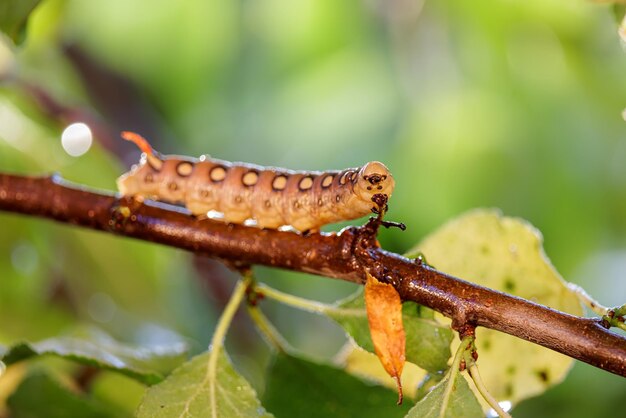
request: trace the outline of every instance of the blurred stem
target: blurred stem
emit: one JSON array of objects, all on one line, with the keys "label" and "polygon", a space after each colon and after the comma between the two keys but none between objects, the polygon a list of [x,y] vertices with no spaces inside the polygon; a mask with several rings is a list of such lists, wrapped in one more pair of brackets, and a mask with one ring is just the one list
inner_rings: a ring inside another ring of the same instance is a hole
[{"label": "blurred stem", "polygon": [[245,295],[246,289],[251,281],[250,277],[246,277],[243,281],[239,280],[230,299],[223,312],[216,326],[209,348],[214,353],[219,351],[223,345],[225,336],[235,314]]},{"label": "blurred stem", "polygon": [[206,379],[208,380],[211,409],[213,418],[217,416],[216,390],[217,372],[217,365],[221,350],[223,348],[225,336],[236,312],[238,308],[245,296],[246,290],[251,283],[251,279],[248,275],[244,280],[238,282],[229,301],[224,310],[217,324],[209,347],[210,355],[208,362]]},{"label": "blurred stem", "polygon": [[256,325],[263,336],[271,346],[280,352],[287,352],[292,351],[292,347],[290,345],[278,331],[257,306],[248,305],[248,313],[253,321]]},{"label": "blurred stem", "polygon": [[619,307],[609,308],[604,306],[597,301],[581,287],[572,283],[568,283],[568,289],[572,291],[578,298],[581,302],[587,306],[594,312],[602,317],[602,321],[606,324],[607,327],[616,327],[626,331],[626,324],[624,321],[626,313],[626,304]]},{"label": "blurred stem", "polygon": [[331,314],[336,314],[358,316],[366,316],[366,312],[364,308],[361,309],[357,308],[348,309],[336,307],[335,305],[326,304],[304,298],[299,297],[279,291],[261,283],[255,288],[258,292],[272,299],[292,307],[302,310],[314,313],[326,315]]},{"label": "blurred stem", "polygon": [[475,335],[466,337],[470,340],[468,345],[466,345],[463,354],[463,358],[466,363],[468,371],[476,387],[484,399],[501,418],[512,418],[500,405],[498,401],[493,397],[484,384],[481,378],[478,367],[472,353],[476,351],[475,344]]},{"label": "blurred stem", "polygon": [[470,342],[472,337],[468,336],[463,338],[456,352],[454,357],[453,362],[448,372],[449,374],[449,379],[446,385],[443,398],[441,404],[441,408],[439,412],[438,416],[446,416],[445,409],[449,403],[449,399],[451,395],[454,385],[455,380],[459,374],[459,369],[462,358],[463,360],[463,355],[467,347]]},{"label": "blurred stem", "polygon": [[597,301],[590,295],[580,286],[573,283],[568,283],[567,285],[568,289],[572,291],[578,298],[581,302],[598,315],[602,316],[606,315],[610,308],[605,307]]}]

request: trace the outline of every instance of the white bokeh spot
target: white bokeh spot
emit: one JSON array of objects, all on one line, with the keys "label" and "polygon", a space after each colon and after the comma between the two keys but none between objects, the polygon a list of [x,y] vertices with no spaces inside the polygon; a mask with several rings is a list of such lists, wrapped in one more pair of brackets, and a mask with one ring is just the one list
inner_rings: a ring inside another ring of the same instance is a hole
[{"label": "white bokeh spot", "polygon": [[74,157],[81,156],[89,150],[92,144],[92,133],[89,127],[85,123],[74,123],[66,127],[61,136],[61,142],[64,149],[68,154]]}]

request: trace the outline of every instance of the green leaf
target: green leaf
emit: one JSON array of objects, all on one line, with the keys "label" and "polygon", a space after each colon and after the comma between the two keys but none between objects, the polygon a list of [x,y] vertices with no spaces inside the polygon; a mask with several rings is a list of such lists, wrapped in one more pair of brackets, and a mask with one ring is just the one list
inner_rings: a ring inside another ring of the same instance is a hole
[{"label": "green leaf", "polygon": [[7,402],[13,418],[65,418],[70,417],[93,418],[115,418],[127,416],[116,409],[91,398],[74,393],[47,375],[39,373],[27,376]]},{"label": "green leaf", "polygon": [[451,355],[450,348],[450,344],[453,338],[453,333],[449,326],[442,324],[431,318],[420,316],[420,312],[432,313],[432,311],[421,307],[417,304],[412,302],[405,302],[403,305],[403,320],[406,334],[407,360],[420,366],[431,373],[435,373],[447,369],[447,363]]},{"label": "green leaf", "polygon": [[[234,370],[225,352],[221,349],[219,356],[215,375],[211,376],[209,372],[209,363],[211,355],[211,350],[195,357],[178,368],[161,383],[150,388],[146,393],[137,412],[137,416],[150,418],[191,417],[272,417],[261,405],[254,390],[247,381]],[[215,398],[211,393],[211,384],[215,385]]]},{"label": "green leaf", "polygon": [[89,388],[91,395],[106,404],[114,406],[129,416],[133,416],[139,405],[146,390],[146,386],[139,382],[129,377],[116,372],[104,371],[99,373],[90,381]]},{"label": "green leaf", "polygon": [[92,328],[87,329],[80,329],[71,335],[48,339],[35,343],[22,342],[11,346],[5,354],[0,358],[7,366],[32,357],[46,355],[53,355],[87,365],[116,371],[149,385],[157,383],[163,380],[165,374],[184,361],[186,357],[186,347],[181,343],[170,346],[146,347],[131,346],[118,342],[102,331]]},{"label": "green leaf", "polygon": [[[411,252],[423,251],[429,263],[438,269],[452,275],[493,289],[512,294],[575,315],[582,315],[582,308],[576,296],[569,290],[544,253],[540,233],[525,221],[502,216],[497,210],[474,210],[451,221],[429,236]],[[539,346],[500,332],[478,327],[476,342],[479,356],[479,367],[484,383],[496,399],[516,402],[543,392],[549,387],[562,381],[573,363],[572,359]]]},{"label": "green leaf", "polygon": [[[453,335],[448,325],[444,325],[431,318],[421,316],[417,303],[405,302],[403,306],[403,321],[406,337],[406,360],[415,364],[431,372],[438,372],[447,368],[447,362],[450,356],[450,345]],[[356,293],[337,303],[337,309],[328,311],[327,315],[340,324],[359,346],[373,353],[374,349],[370,335],[362,289],[359,289]]]},{"label": "green leaf", "polygon": [[454,372],[454,382],[451,383],[449,375],[436,385],[433,390],[429,393],[410,410],[406,417],[409,418],[481,418],[485,416],[481,406],[463,376]]},{"label": "green leaf", "polygon": [[270,367],[267,377],[266,389],[262,399],[265,406],[280,418],[334,417],[357,418],[402,417],[409,410],[409,405],[396,405],[397,395],[395,391],[379,386],[371,385],[337,368],[284,354],[279,354]]},{"label": "green leaf", "polygon": [[[389,388],[393,390],[397,390],[397,382],[386,372],[381,363],[375,354],[365,350],[355,344],[354,341],[348,341],[340,351],[340,354],[335,358],[336,364],[348,373],[352,374],[369,382],[373,382]],[[406,362],[404,366],[402,374],[402,381],[404,397],[406,402],[408,398],[417,399],[417,390],[420,386],[420,382],[428,375],[425,370],[410,362]]]},{"label": "green leaf", "polygon": [[31,13],[40,2],[42,0],[4,0],[0,2],[0,29],[5,33],[18,45],[22,43],[25,39],[25,34],[27,21]]}]

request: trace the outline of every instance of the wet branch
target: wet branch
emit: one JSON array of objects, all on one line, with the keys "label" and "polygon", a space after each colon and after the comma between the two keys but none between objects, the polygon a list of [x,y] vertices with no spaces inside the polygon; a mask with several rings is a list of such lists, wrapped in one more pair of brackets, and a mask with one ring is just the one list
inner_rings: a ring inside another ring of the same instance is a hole
[{"label": "wet branch", "polygon": [[375,238],[377,226],[370,222],[365,226],[348,228],[337,234],[314,234],[303,236],[294,233],[266,230],[193,218],[186,210],[148,201],[142,203],[130,198],[90,190],[69,184],[57,177],[29,177],[0,174],[0,210],[47,218],[84,227],[158,243],[225,260],[236,266],[259,264],[309,273],[360,283],[365,282],[365,272],[394,285],[403,300],[410,300],[438,311],[452,319],[454,328],[461,331],[469,327],[481,326],[504,332],[551,349],[610,372],[626,377],[626,338],[603,328],[601,318],[580,318],[519,298],[473,284],[438,271],[426,265],[379,248]]}]

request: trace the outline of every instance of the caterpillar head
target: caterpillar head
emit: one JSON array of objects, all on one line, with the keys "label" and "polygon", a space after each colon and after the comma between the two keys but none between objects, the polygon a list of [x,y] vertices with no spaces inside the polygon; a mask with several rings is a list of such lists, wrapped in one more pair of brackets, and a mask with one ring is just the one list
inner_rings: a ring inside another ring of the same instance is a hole
[{"label": "caterpillar head", "polygon": [[390,172],[385,165],[380,162],[374,161],[366,164],[358,171],[354,186],[354,191],[360,199],[370,202],[374,194],[382,194],[390,197],[396,184]]}]

